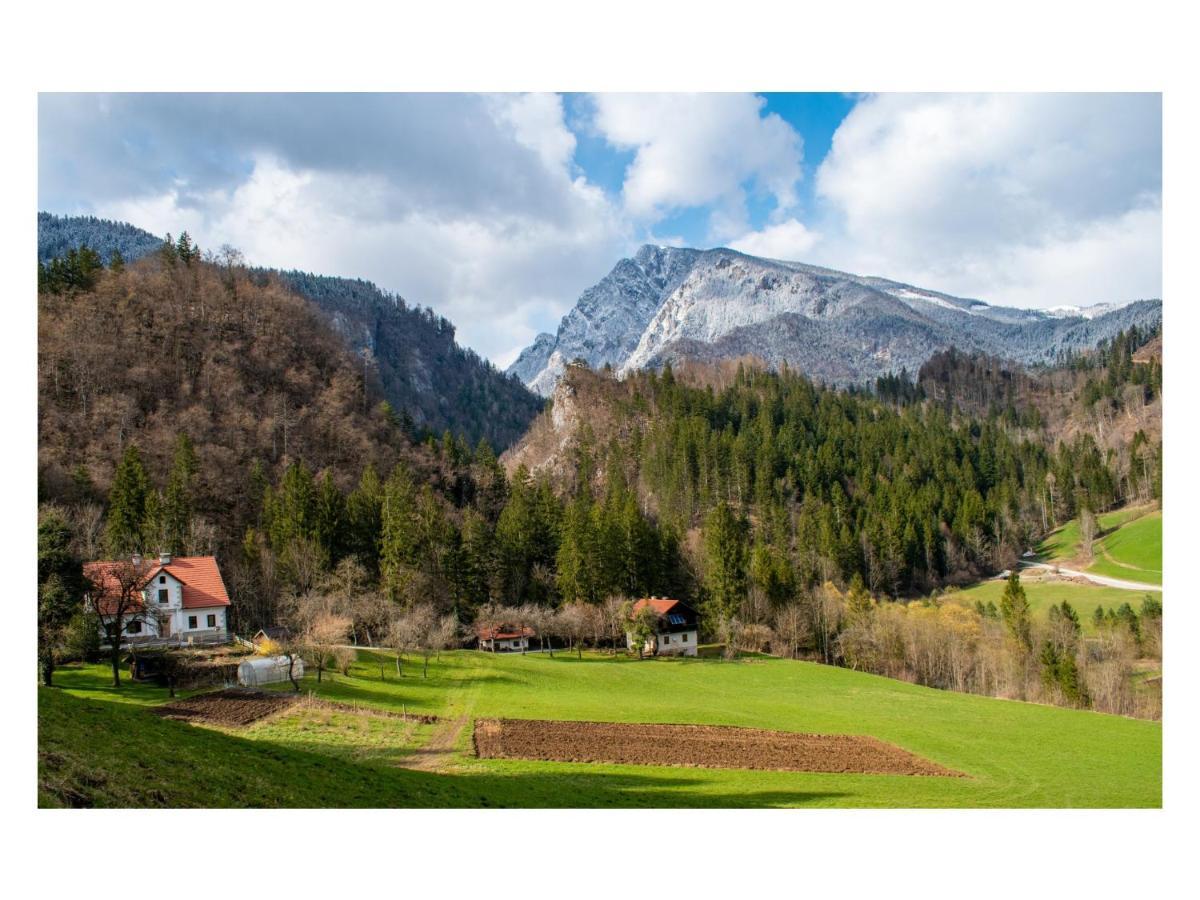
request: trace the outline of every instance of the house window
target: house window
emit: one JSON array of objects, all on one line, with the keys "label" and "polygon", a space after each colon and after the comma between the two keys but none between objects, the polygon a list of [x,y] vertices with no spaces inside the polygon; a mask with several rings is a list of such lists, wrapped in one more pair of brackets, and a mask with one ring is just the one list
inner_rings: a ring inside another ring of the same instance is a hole
[{"label": "house window", "polygon": [[663,635],[662,638],[662,643],[665,645],[670,643],[670,636],[668,635]]},{"label": "house window", "polygon": [[687,642],[688,638],[688,636],[686,633],[681,636],[681,642]]},{"label": "house window", "polygon": [[209,614],[207,617],[207,626],[210,628],[215,628],[217,623],[215,614]]},{"label": "house window", "polygon": [[160,575],[159,580],[159,584],[166,584],[166,576],[164,575]]},{"label": "house window", "polygon": [[169,595],[168,589],[158,589],[158,604],[167,604]]},{"label": "house window", "polygon": [[188,616],[188,629],[197,629],[197,616]]},{"label": "house window", "polygon": [[142,623],[138,620],[133,622],[129,622],[126,627],[126,632],[129,634],[137,634],[141,632],[142,628]]}]

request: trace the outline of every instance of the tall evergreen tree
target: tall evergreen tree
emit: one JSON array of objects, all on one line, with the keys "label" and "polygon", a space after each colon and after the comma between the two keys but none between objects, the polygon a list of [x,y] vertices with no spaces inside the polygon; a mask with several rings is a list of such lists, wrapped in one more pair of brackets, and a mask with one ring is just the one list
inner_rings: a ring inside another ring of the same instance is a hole
[{"label": "tall evergreen tree", "polygon": [[1014,641],[1027,650],[1032,649],[1031,616],[1028,601],[1017,570],[1013,569],[1010,574],[1001,598],[1000,611],[1005,625]]},{"label": "tall evergreen tree", "polygon": [[106,532],[106,542],[109,554],[115,557],[122,557],[143,549],[142,527],[146,517],[146,507],[149,484],[148,478],[136,445],[128,444],[116,471],[109,495]]},{"label": "tall evergreen tree", "polygon": [[734,616],[746,594],[748,553],[748,524],[743,516],[736,513],[728,503],[721,501],[706,518],[704,530],[705,580],[714,617],[729,619]]}]

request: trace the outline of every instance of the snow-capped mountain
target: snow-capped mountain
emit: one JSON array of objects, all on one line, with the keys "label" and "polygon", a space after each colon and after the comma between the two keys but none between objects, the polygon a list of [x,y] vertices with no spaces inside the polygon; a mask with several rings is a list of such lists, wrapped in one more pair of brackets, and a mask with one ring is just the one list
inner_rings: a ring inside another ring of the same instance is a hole
[{"label": "snow-capped mountain", "polygon": [[622,364],[637,345],[646,327],[667,296],[676,288],[702,253],[696,250],[644,245],[632,259],[623,259],[598,283],[584,291],[574,307],[562,320],[556,336],[541,333],[507,370],[543,396],[549,396],[567,363],[581,357],[593,368]]},{"label": "snow-capped mountain", "polygon": [[566,364],[580,357],[595,369],[609,363],[622,373],[680,359],[721,359],[753,354],[772,366],[785,363],[818,379],[843,384],[863,381],[906,367],[912,372],[933,353],[952,345],[1029,363],[1052,362],[1061,350],[1088,348],[1132,324],[1146,325],[1161,319],[1161,303],[1156,300],[1048,310],[1029,310],[995,306],[881,278],[858,276],[806,264],[756,258],[724,248],[704,251],[646,245],[632,259],[622,259],[606,277],[583,293],[575,307],[564,317],[556,335],[543,334],[508,368],[539,394],[550,395]]}]

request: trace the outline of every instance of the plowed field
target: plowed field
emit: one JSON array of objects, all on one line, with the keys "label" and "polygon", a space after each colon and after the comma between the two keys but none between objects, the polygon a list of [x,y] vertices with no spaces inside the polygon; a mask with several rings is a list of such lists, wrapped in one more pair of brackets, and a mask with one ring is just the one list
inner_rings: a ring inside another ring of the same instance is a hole
[{"label": "plowed field", "polygon": [[201,694],[187,699],[175,700],[153,709],[157,714],[167,718],[229,726],[244,726],[289,707],[300,699],[299,695],[292,692],[264,692],[233,689]]},{"label": "plowed field", "polygon": [[962,773],[952,771],[893,745],[867,736],[831,734],[805,734],[720,726],[608,723],[505,719],[480,719],[475,723],[474,742],[478,757],[556,761],[839,773],[942,776],[962,777]]}]

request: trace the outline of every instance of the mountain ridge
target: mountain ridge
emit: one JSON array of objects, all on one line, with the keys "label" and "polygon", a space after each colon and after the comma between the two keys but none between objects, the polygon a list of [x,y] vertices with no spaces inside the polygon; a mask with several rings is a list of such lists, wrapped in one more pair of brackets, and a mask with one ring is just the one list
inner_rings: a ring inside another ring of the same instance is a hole
[{"label": "mountain ridge", "polygon": [[[566,364],[580,358],[596,369],[609,365],[623,375],[682,359],[717,360],[753,354],[774,366],[784,363],[814,377],[841,384],[863,383],[907,367],[912,372],[934,353],[952,346],[997,355],[1027,364],[1053,363],[1063,352],[1087,349],[1133,324],[1146,325],[1161,320],[1161,301],[1147,300],[1036,310],[997,306],[876,276],[860,276],[804,263],[760,258],[726,248],[702,250],[644,245],[632,258],[622,259],[599,283],[587,289],[563,319],[556,335],[541,334],[507,370],[544,397],[551,393]],[[650,277],[667,266],[671,277]]]}]

